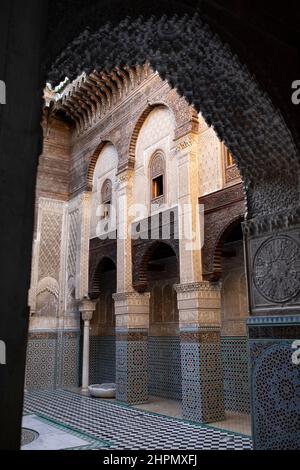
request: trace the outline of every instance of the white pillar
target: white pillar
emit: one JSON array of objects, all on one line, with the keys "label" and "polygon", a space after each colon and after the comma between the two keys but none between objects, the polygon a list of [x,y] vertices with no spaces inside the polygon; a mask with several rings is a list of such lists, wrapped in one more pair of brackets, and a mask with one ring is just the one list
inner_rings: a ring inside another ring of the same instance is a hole
[{"label": "white pillar", "polygon": [[90,320],[92,319],[93,313],[96,307],[95,302],[92,301],[86,298],[80,302],[80,308],[82,319],[84,322],[83,347],[82,370],[82,391],[87,391],[89,383],[89,348],[90,326]]}]

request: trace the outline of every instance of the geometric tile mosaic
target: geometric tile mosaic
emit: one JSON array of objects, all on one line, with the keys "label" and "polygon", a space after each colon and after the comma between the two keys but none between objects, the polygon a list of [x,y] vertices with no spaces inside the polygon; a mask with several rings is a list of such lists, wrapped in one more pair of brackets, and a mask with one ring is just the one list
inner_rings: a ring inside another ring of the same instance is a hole
[{"label": "geometric tile mosaic", "polygon": [[67,387],[78,386],[79,382],[79,369],[80,365],[79,342],[79,335],[73,337],[63,336],[63,356],[62,363],[63,361],[62,382],[62,386]]},{"label": "geometric tile mosaic", "polygon": [[148,349],[147,332],[142,330],[135,330],[130,332],[127,340],[124,339],[128,336],[125,335],[117,338],[116,345],[116,369],[117,399],[123,402],[134,404],[143,403],[147,402],[148,398]]},{"label": "geometric tile mosaic", "polygon": [[[128,387],[128,376],[124,373],[130,363],[131,369],[130,379],[131,385],[130,402],[146,401],[147,393],[147,382],[145,373],[147,368],[144,360],[140,363],[141,358],[148,358],[148,394],[171,399],[181,400],[182,392],[181,377],[187,381],[189,372],[186,362],[181,373],[181,359],[180,340],[178,336],[162,337],[149,336],[148,341],[148,354],[146,342],[124,341],[118,341],[119,355],[119,385],[123,383],[124,394]],[[51,389],[64,387],[79,386],[80,360],[79,336],[70,336],[58,333],[56,337],[48,337],[36,339],[29,338],[27,349],[26,374],[26,390]],[[247,339],[243,337],[222,337],[221,342],[224,379],[224,397],[226,410],[246,413],[250,413],[250,398],[248,370]],[[90,383],[116,382],[116,336],[90,336]],[[189,410],[185,410],[185,416],[192,420],[192,409],[189,405]],[[192,388],[188,387],[191,401],[193,393]],[[195,360],[199,359],[199,352],[197,348]],[[130,397],[124,396],[121,400],[128,401]],[[189,343],[184,348],[191,348],[193,344]],[[188,359],[191,363],[191,358],[187,350]],[[211,361],[215,355],[214,350],[211,356]],[[138,374],[139,370],[143,370],[144,374]],[[139,382],[139,387],[135,386],[135,382]],[[131,352],[127,351],[128,344]],[[140,398],[135,394],[140,393]],[[145,379],[143,384],[142,375]],[[210,397],[212,391],[210,386]],[[187,384],[184,385],[186,391]]]},{"label": "geometric tile mosaic", "polygon": [[246,337],[221,337],[221,347],[223,364],[224,382],[224,391],[225,409],[231,411],[246,413],[250,413],[250,387],[248,362],[247,339]]},{"label": "geometric tile mosaic", "polygon": [[178,449],[197,450],[248,450],[252,448],[251,438],[243,435],[222,430],[206,425],[202,425],[175,418],[168,417],[135,409],[117,402],[83,396],[79,394],[64,390],[44,391],[39,390],[25,393],[24,412],[39,414],[44,417],[55,421],[76,431],[95,439],[108,443],[110,449],[125,449],[136,450],[140,449],[153,450],[159,449],[166,450]]},{"label": "geometric tile mosaic", "polygon": [[256,339],[249,341],[251,361],[252,379],[252,400],[253,424],[255,439],[255,445],[258,450],[264,449],[273,450],[300,450],[300,365],[292,363],[292,340]]},{"label": "geometric tile mosaic", "polygon": [[184,417],[192,421],[206,423],[220,421],[224,420],[224,403],[223,376],[220,345],[220,337],[218,331],[208,330],[204,333],[200,333],[195,330],[188,333],[183,333],[181,339],[181,360],[182,382],[182,412]]},{"label": "geometric tile mosaic", "polygon": [[48,389],[53,389],[58,387],[67,386],[77,387],[79,383],[79,365],[80,360],[79,353],[79,334],[74,333],[70,334],[58,331],[49,333],[39,333],[39,338],[29,338],[27,345],[26,370],[25,379],[25,387],[27,390]]},{"label": "geometric tile mosaic", "polygon": [[181,387],[181,374],[180,351],[180,340],[179,336],[150,336],[148,340],[149,356],[149,394],[154,396],[180,400],[182,392]]},{"label": "geometric tile mosaic", "polygon": [[28,390],[35,389],[50,389],[54,388],[55,384],[56,358],[56,346],[57,342],[56,338],[49,338],[45,339],[29,339],[27,345],[26,370],[25,388]]},{"label": "geometric tile mosaic", "polygon": [[116,342],[115,336],[90,336],[90,375],[89,382],[90,384],[105,383],[115,383],[115,372],[116,350],[115,346]]}]

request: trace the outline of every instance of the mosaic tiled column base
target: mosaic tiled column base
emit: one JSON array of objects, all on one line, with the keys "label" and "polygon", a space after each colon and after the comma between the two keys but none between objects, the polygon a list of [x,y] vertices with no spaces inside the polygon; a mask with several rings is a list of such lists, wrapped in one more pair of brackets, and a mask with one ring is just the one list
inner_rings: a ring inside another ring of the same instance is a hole
[{"label": "mosaic tiled column base", "polygon": [[115,303],[116,327],[116,396],[117,400],[131,404],[136,404],[148,402],[148,341],[149,319],[149,293],[140,294],[136,292],[127,292],[125,293],[117,293],[113,295]]},{"label": "mosaic tiled column base", "polygon": [[182,409],[183,417],[190,420],[200,422],[212,422],[219,421],[224,419],[224,398],[222,374],[220,331],[219,329],[197,329],[193,330],[180,330],[181,348],[182,393]]},{"label": "mosaic tiled column base", "polygon": [[117,392],[116,396],[117,400],[132,404],[144,403],[148,401],[148,330],[131,330],[125,331],[118,331],[116,337],[116,376]]},{"label": "mosaic tiled column base", "polygon": [[227,336],[223,336],[221,339],[222,359],[224,378],[224,395],[225,409],[228,411],[232,411],[242,413],[250,413],[250,389],[248,363],[248,344],[247,337]]},{"label": "mosaic tiled column base", "polygon": [[26,369],[25,390],[52,389],[71,386],[77,388],[79,381],[79,345],[80,331],[60,331],[52,331],[30,332],[28,337]]},{"label": "mosaic tiled column base", "polygon": [[300,355],[298,342],[298,354],[295,343],[293,347],[294,340],[300,340],[300,315],[293,316],[255,317],[248,319],[248,328],[250,359],[252,419],[254,447],[258,450],[300,450]]},{"label": "mosaic tiled column base", "polygon": [[220,328],[220,285],[207,282],[196,282],[194,283],[180,284],[176,285],[179,315],[181,351],[182,397],[182,409],[183,417],[192,421],[201,422],[212,422],[224,420],[224,402],[223,379]]}]

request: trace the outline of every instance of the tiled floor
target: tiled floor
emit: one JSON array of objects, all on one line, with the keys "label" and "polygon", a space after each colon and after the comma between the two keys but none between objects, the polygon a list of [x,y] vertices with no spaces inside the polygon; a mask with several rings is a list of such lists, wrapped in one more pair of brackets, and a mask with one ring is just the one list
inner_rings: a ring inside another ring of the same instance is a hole
[{"label": "tiled floor", "polygon": [[149,402],[144,404],[134,406],[135,408],[143,410],[161,414],[166,416],[173,417],[181,419],[182,417],[181,402],[177,400],[149,396]]},{"label": "tiled floor", "polygon": [[[177,418],[182,419],[182,415],[181,402],[177,400],[168,399],[164,398],[150,396],[148,403],[140,405],[135,405],[135,409],[136,408],[147,411],[158,413],[163,415]],[[226,419],[223,421],[212,423],[210,425],[217,428],[239,433],[251,436],[251,422],[249,414],[226,411]]]},{"label": "tiled floor", "polygon": [[99,440],[105,448],[118,449],[144,449],[148,450],[155,449],[167,450],[172,449],[222,450],[231,449],[235,450],[251,449],[252,445],[251,439],[247,436],[221,430],[208,426],[198,425],[175,418],[160,415],[130,407],[114,402],[83,396],[79,394],[64,390],[57,390],[53,391],[36,391],[25,394],[24,411],[51,420],[59,426],[67,427],[87,438]]}]

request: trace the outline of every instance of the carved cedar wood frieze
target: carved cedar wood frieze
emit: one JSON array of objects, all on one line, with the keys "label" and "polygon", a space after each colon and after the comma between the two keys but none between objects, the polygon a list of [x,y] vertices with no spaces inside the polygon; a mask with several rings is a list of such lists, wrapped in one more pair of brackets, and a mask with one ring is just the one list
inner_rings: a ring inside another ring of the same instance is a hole
[{"label": "carved cedar wood frieze", "polygon": [[232,224],[237,223],[243,219],[245,212],[245,197],[241,183],[200,198],[198,203],[204,205],[204,235],[203,258],[203,266],[204,276],[208,279],[218,279],[221,274],[220,265],[221,259],[221,244],[223,236],[226,231]]}]

